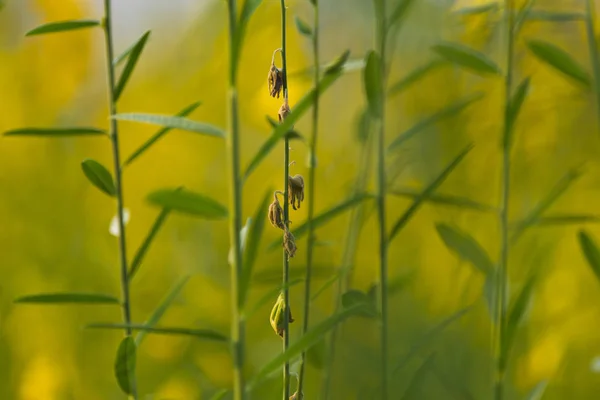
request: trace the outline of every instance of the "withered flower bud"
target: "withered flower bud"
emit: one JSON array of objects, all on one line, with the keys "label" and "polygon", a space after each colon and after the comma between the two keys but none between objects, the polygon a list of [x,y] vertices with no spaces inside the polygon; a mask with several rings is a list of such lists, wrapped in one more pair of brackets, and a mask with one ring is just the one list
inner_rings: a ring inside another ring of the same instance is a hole
[{"label": "withered flower bud", "polygon": [[299,394],[297,391],[288,399],[291,400],[301,400],[303,399],[303,395]]},{"label": "withered flower bud", "polygon": [[268,82],[269,92],[270,96],[279,98],[281,91],[283,87],[283,76],[282,71],[277,68],[274,63],[272,63],[268,75]]},{"label": "withered flower bud", "polygon": [[[284,317],[285,303],[283,293],[280,293],[278,298],[271,312],[270,319],[270,323],[273,329],[279,336],[283,337],[284,329]],[[291,310],[288,306],[288,322],[291,323],[295,321],[292,317]]]},{"label": "withered flower bud", "polygon": [[303,177],[299,174],[288,178],[288,190],[291,194],[291,198],[290,203],[295,211],[300,208],[300,204],[304,199],[304,182]]},{"label": "withered flower bud", "polygon": [[286,99],[279,109],[278,114],[279,122],[282,123],[289,114],[290,114],[291,110],[287,101],[287,99]]},{"label": "withered flower bud", "polygon": [[297,249],[296,245],[295,244],[295,239],[292,233],[287,229],[285,229],[283,240],[283,246],[287,254],[288,254],[288,258],[293,258]]},{"label": "withered flower bud", "polygon": [[269,206],[268,214],[268,218],[271,224],[275,227],[284,230],[285,226],[283,220],[283,211],[275,193],[274,197],[274,201]]}]

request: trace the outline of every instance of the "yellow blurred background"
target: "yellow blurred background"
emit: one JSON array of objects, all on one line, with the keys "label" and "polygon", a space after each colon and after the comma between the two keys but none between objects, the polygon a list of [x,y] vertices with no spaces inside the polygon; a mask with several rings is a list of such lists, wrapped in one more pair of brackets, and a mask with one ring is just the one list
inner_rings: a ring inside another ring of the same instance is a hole
[{"label": "yellow blurred background", "polygon": [[[14,297],[41,292],[76,291],[120,294],[117,242],[108,230],[116,205],[86,181],[79,164],[87,156],[112,166],[110,142],[102,138],[5,138],[0,139],[0,398],[13,400],[124,399],[113,376],[113,363],[121,332],[81,329],[91,322],[121,322],[120,309],[110,306],[36,306],[12,304]],[[483,277],[448,251],[434,229],[437,222],[449,223],[471,233],[496,260],[499,247],[498,223],[494,215],[427,203],[390,245],[390,278],[417,271],[408,286],[391,298],[391,363],[401,358],[426,331],[459,309],[476,302],[472,310],[416,355],[409,365],[394,377],[394,392],[399,399],[426,356],[435,351],[435,369],[426,375],[423,390],[408,397],[418,399],[489,399],[492,360],[489,345],[490,320],[481,297]],[[519,332],[509,371],[510,398],[520,399],[541,380],[550,381],[544,399],[594,399],[600,389],[600,377],[592,366],[599,353],[600,286],[581,255],[576,235],[580,224],[530,228],[512,250],[510,261],[511,288],[519,288],[531,269],[543,271],[526,324]],[[5,0],[0,12],[0,132],[26,126],[108,126],[103,33],[97,29],[25,38],[26,31],[45,22],[102,17],[102,3],[90,0]],[[526,49],[522,40],[539,37],[563,47],[590,71],[584,24],[527,22],[517,43],[516,78],[532,75],[532,86],[517,125],[513,161],[512,220],[522,219],[568,170],[585,162],[585,174],[551,207],[551,213],[595,213],[600,200],[598,163],[600,146],[594,96],[536,60]],[[118,54],[149,29],[153,32],[119,105],[119,112],[175,113],[196,100],[203,103],[189,118],[226,127],[227,24],[225,2],[215,0],[113,1],[115,47]],[[428,183],[470,141],[476,146],[440,189],[440,193],[463,196],[490,205],[498,204],[503,91],[501,77],[482,78],[456,67],[443,67],[387,103],[389,141],[427,115],[464,96],[480,91],[486,96],[456,116],[435,125],[404,144],[392,160],[400,172],[394,185],[419,188]],[[209,328],[229,332],[228,224],[173,214],[161,230],[132,286],[133,320],[143,322],[175,282],[186,273],[192,278],[162,320],[161,325]],[[154,189],[182,185],[227,203],[225,144],[219,139],[174,130],[124,171],[125,204],[132,214],[126,232],[131,257],[160,211],[144,199]],[[149,335],[139,350],[138,375],[141,399],[208,399],[215,390],[231,386],[231,361],[227,346],[183,337]],[[364,145],[357,138],[357,118],[365,103],[359,70],[343,76],[322,98],[315,206],[320,212],[350,196]],[[494,15],[460,17],[453,10],[485,1],[422,0],[417,2],[395,40],[391,83],[434,57],[429,48],[441,39],[459,41],[481,50],[503,66],[502,31]],[[279,0],[263,0],[248,28],[239,77],[242,130],[242,166],[247,164],[271,131],[264,116],[275,117],[281,102],[268,96],[266,78],[273,50],[280,46]],[[351,319],[339,338],[332,399],[370,399],[364,391],[377,385],[377,325]],[[350,48],[352,59],[361,59],[372,45],[372,4],[361,0],[321,0],[321,57],[326,63]],[[298,73],[312,64],[310,42],[295,31],[292,18],[313,19],[309,0],[288,1],[288,61],[291,106],[312,87],[309,74]],[[349,221],[348,212],[318,230],[317,237],[331,245],[316,247],[316,289],[340,268]],[[252,374],[280,351],[281,343],[268,324],[269,303],[248,321],[247,374]],[[377,230],[373,213],[360,234],[351,287],[365,291],[378,279]],[[244,185],[243,219],[251,216],[267,189],[282,185],[282,154],[277,148]],[[280,252],[266,249],[279,234],[267,228],[250,294],[253,303],[280,281]],[[126,157],[155,132],[156,127],[123,121],[120,125],[121,153]],[[314,302],[313,321],[322,320],[334,310],[335,284]],[[317,399],[323,371],[315,360],[309,368],[305,399]],[[306,175],[307,146],[293,141],[291,172]],[[302,284],[292,288],[293,340],[301,330]],[[574,0],[537,0],[536,8],[582,11],[583,3]],[[278,373],[256,391],[255,399],[278,398],[281,384]],[[410,204],[410,199],[389,197],[390,226]],[[291,264],[294,277],[302,277],[306,246],[303,236]],[[295,128],[307,137],[311,133],[308,113]],[[292,216],[295,225],[307,218],[305,205]],[[590,224],[585,229],[600,236],[600,228]]]}]

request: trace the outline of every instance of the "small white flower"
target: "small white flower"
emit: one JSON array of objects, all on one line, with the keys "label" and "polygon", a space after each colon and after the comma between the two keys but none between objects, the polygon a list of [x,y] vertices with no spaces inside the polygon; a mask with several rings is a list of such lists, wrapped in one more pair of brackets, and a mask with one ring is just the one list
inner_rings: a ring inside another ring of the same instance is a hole
[{"label": "small white flower", "polygon": [[[120,236],[118,218],[116,214],[112,219],[110,223],[109,229],[109,233],[113,236],[118,237]],[[129,209],[125,208],[124,207],[123,212],[124,225],[125,227],[128,223],[130,219],[130,213]]]}]

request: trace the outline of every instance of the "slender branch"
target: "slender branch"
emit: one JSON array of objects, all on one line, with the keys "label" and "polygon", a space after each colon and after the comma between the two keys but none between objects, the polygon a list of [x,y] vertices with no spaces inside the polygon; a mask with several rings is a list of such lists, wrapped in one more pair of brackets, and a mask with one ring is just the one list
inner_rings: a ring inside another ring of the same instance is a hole
[{"label": "slender branch", "polygon": [[229,170],[229,207],[231,211],[229,219],[229,228],[230,242],[233,249],[233,257],[230,276],[231,282],[231,302],[232,306],[231,341],[233,361],[234,387],[234,400],[244,400],[245,394],[243,373],[245,336],[245,322],[240,311],[242,305],[239,290],[239,283],[242,273],[242,257],[240,233],[241,229],[242,201],[242,191],[240,173],[238,108],[236,62],[234,55],[234,48],[236,44],[237,22],[237,9],[236,0],[228,0],[229,31],[230,69],[228,86],[229,108],[229,131],[226,142]]},{"label": "slender branch", "polygon": [[[289,345],[289,317],[290,313],[288,281],[289,283],[289,258],[285,248],[283,251],[283,273],[284,295],[284,304],[283,345],[283,351],[285,352]],[[286,24],[286,9],[285,0],[281,0],[281,11],[282,43],[281,49],[282,65],[282,75],[284,99],[285,104],[289,104],[288,84],[287,79]],[[289,174],[289,139],[287,134],[284,140],[284,199],[283,216],[286,232],[289,228],[289,186],[288,182]],[[288,400],[290,396],[290,369],[289,362],[286,361],[283,369],[283,400]]]},{"label": "slender branch", "polygon": [[597,112],[596,112],[599,124],[597,129],[600,129],[600,54],[598,50],[598,44],[595,35],[594,23],[595,21],[595,12],[593,0],[586,0],[586,28],[588,43],[594,78]]},{"label": "slender branch", "polygon": [[[120,264],[120,275],[122,295],[122,310],[124,323],[129,326],[131,323],[131,308],[129,286],[127,257],[126,246],[126,238],[123,207],[124,209],[122,177],[119,146],[118,127],[117,119],[112,118],[117,112],[117,106],[114,93],[115,87],[115,73],[112,61],[114,57],[112,31],[111,0],[104,0],[105,15],[104,28],[106,46],[106,57],[108,81],[108,87],[110,123],[110,136],[112,145],[114,169],[117,207],[117,218],[119,230],[118,240]],[[134,375],[132,385],[132,397],[137,400],[137,383]],[[125,330],[125,336],[132,336],[132,329],[128,326]]]},{"label": "slender branch", "polygon": [[503,135],[502,180],[500,222],[501,237],[499,261],[499,268],[496,285],[495,326],[494,330],[495,336],[495,353],[496,363],[494,385],[494,400],[503,400],[503,395],[506,361],[503,356],[505,350],[503,346],[506,327],[507,309],[507,290],[509,247],[509,210],[511,165],[510,164],[510,144],[507,138],[510,133],[510,127],[507,122],[509,118],[509,107],[511,95],[513,74],[514,32],[513,0],[506,0],[505,10],[507,21],[506,27],[507,53],[505,81],[505,113]]},{"label": "slender branch", "polygon": [[[308,185],[308,210],[307,231],[308,233],[304,302],[303,335],[307,333],[309,327],[311,286],[313,255],[314,239],[314,227],[313,223],[315,199],[315,179],[316,157],[318,133],[319,111],[319,67],[320,63],[319,54],[319,13],[318,0],[314,0],[314,14],[312,44],[313,55],[315,96],[313,105],[312,124],[312,135],[310,141],[310,155]],[[306,351],[303,350],[300,370],[298,388],[299,398],[303,398],[303,387],[305,379],[305,375]]]}]

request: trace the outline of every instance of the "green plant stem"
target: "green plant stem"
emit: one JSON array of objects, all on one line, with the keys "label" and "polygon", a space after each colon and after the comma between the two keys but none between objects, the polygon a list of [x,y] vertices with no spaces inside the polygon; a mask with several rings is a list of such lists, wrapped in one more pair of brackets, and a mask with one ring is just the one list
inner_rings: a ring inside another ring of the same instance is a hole
[{"label": "green plant stem", "polygon": [[[319,111],[319,68],[320,64],[319,55],[319,23],[318,0],[314,0],[314,13],[312,42],[314,73],[313,77],[315,89],[315,95],[312,112],[312,136],[310,140],[309,160],[308,192],[307,249],[304,302],[303,335],[307,333],[309,327],[311,286],[314,239],[314,227],[312,223],[314,216],[315,194],[315,180],[316,156],[318,133]],[[298,394],[302,397],[306,366],[306,351],[302,352],[298,389]]]},{"label": "green plant stem", "polygon": [[[283,348],[284,353],[289,345],[289,317],[290,313],[289,294],[289,289],[288,285],[289,279],[289,258],[285,248],[283,251],[283,269],[284,303]],[[289,105],[289,100],[287,76],[286,43],[286,9],[285,0],[281,0],[281,16],[282,38],[281,56],[282,58],[282,74],[284,98],[284,102]],[[289,186],[288,182],[289,174],[289,138],[286,133],[284,140],[284,198],[283,217],[286,230],[289,230]],[[290,369],[289,362],[285,361],[283,371],[283,400],[289,400],[290,394]]]},{"label": "green plant stem", "polygon": [[[117,107],[114,94],[115,84],[115,73],[112,62],[114,55],[112,35],[111,12],[111,0],[104,0],[105,15],[104,24],[104,29],[106,46],[106,57],[108,80],[108,87],[110,123],[110,137],[112,145],[117,206],[117,218],[119,229],[118,241],[120,264],[120,275],[122,295],[122,303],[123,319],[125,324],[131,325],[131,313],[127,258],[125,226],[123,212],[123,203],[122,176],[119,147],[118,126],[116,119],[112,118],[117,112]],[[132,397],[137,400],[137,383],[134,375],[132,385]],[[132,329],[128,326],[125,330],[125,336],[132,336]]]},{"label": "green plant stem", "polygon": [[592,0],[587,0],[586,3],[586,20],[585,18],[587,36],[588,38],[588,43],[594,78],[595,91],[596,97],[596,105],[597,109],[596,116],[598,119],[598,129],[600,129],[600,55],[598,50],[598,46],[595,34],[594,26],[595,14],[593,2]]},{"label": "green plant stem", "polygon": [[241,218],[242,192],[240,174],[238,107],[236,70],[234,52],[235,40],[237,28],[237,9],[236,0],[228,0],[230,65],[228,83],[229,111],[229,131],[226,142],[229,170],[229,207],[230,211],[229,224],[230,243],[233,249],[233,254],[230,277],[231,283],[231,302],[232,306],[231,337],[231,347],[233,360],[234,400],[243,400],[245,396],[244,380],[243,376],[245,333],[245,323],[240,311],[242,305],[239,286],[239,282],[242,275],[242,257],[240,233],[241,229]]},{"label": "green plant stem", "polygon": [[506,0],[505,13],[507,20],[506,28],[507,32],[507,54],[505,80],[505,111],[503,137],[502,172],[502,180],[500,214],[500,225],[501,237],[499,261],[499,269],[497,273],[496,286],[495,337],[495,355],[496,363],[494,385],[494,400],[502,400],[504,393],[504,381],[506,365],[505,352],[503,345],[506,328],[507,308],[507,292],[509,245],[509,210],[511,165],[510,160],[510,141],[506,139],[510,136],[509,115],[509,107],[511,96],[513,74],[514,38],[514,21],[512,0]]},{"label": "green plant stem", "polygon": [[386,199],[385,138],[386,66],[386,44],[388,28],[386,18],[386,0],[380,0],[381,6],[377,13],[376,30],[376,47],[379,51],[381,70],[381,85],[380,92],[382,97],[381,102],[380,118],[378,122],[377,149],[377,211],[379,227],[379,256],[380,260],[379,281],[379,292],[381,319],[380,335],[381,345],[381,372],[382,400],[388,400],[388,293],[387,279],[388,275],[388,252],[387,247],[388,241],[386,229]]}]

